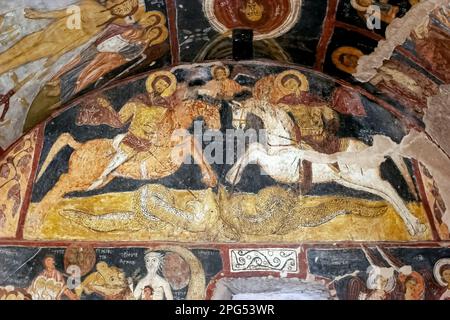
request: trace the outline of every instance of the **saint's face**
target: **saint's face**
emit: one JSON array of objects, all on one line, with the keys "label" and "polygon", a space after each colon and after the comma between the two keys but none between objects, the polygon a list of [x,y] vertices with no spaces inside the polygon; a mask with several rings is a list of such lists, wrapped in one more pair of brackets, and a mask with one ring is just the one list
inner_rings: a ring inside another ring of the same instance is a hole
[{"label": "saint's face", "polygon": [[263,15],[264,8],[253,0],[249,0],[246,5],[244,9],[242,10],[248,20],[254,22],[258,21],[262,19]]},{"label": "saint's face", "polygon": [[348,54],[344,54],[342,57],[342,61],[344,65],[350,68],[355,69],[356,69],[358,62],[359,58],[356,56]]},{"label": "saint's face", "polygon": [[155,91],[159,94],[162,94],[165,90],[169,88],[170,84],[165,81],[166,80],[160,79],[158,80],[157,80],[154,86]]},{"label": "saint's face", "polygon": [[299,88],[300,85],[297,80],[291,78],[284,82],[284,87],[290,91],[292,92],[296,92]]},{"label": "saint's face", "polygon": [[442,277],[443,281],[447,283],[450,287],[450,269],[445,270],[442,274]]},{"label": "saint's face", "polygon": [[47,270],[54,270],[55,268],[55,262],[53,258],[49,257],[44,260],[44,265]]},{"label": "saint's face", "polygon": [[152,299],[152,289],[151,289],[147,287],[144,290],[144,297],[147,299]]},{"label": "saint's face", "polygon": [[215,77],[218,81],[222,81],[226,79],[227,77],[225,70],[221,69],[217,69],[215,73]]},{"label": "saint's face", "polygon": [[412,292],[416,290],[417,284],[415,280],[411,279],[407,281],[406,280],[405,286],[407,291]]}]

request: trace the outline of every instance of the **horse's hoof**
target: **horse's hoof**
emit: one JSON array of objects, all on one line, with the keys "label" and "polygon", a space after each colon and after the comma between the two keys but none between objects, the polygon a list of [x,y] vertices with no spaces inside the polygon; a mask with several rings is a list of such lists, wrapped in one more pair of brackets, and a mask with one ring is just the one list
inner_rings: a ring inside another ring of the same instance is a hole
[{"label": "horse's hoof", "polygon": [[229,172],[228,172],[225,178],[228,183],[233,184],[234,184],[234,183],[236,179],[236,175],[232,173],[234,172],[231,171]]},{"label": "horse's hoof", "polygon": [[427,226],[425,224],[419,223],[416,228],[417,230],[417,234],[422,234],[426,232],[427,230]]},{"label": "horse's hoof", "polygon": [[218,184],[218,180],[216,176],[214,175],[208,175],[203,177],[202,181],[206,186],[210,188],[214,188]]},{"label": "horse's hoof", "polygon": [[410,235],[413,236],[417,236],[421,235],[427,231],[427,227],[426,225],[419,222],[415,222],[417,223],[413,223],[409,229],[408,227]]}]

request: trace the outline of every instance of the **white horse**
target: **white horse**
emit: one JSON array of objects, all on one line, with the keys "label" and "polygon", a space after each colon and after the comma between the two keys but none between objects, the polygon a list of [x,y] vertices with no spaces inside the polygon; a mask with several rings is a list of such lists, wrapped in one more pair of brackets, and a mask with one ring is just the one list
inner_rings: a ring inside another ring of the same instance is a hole
[{"label": "white horse", "polygon": [[[227,174],[226,178],[229,183],[236,184],[240,181],[245,168],[250,164],[257,164],[270,176],[278,182],[290,184],[299,182],[301,162],[305,160],[312,162],[313,183],[317,184],[334,182],[346,187],[374,194],[384,199],[394,207],[401,217],[411,235],[416,235],[425,231],[426,227],[408,209],[403,200],[389,182],[382,179],[380,169],[381,164],[390,156],[403,174],[410,187],[415,188],[403,158],[396,153],[397,144],[387,137],[383,136],[374,136],[374,143],[371,147],[358,140],[350,138],[342,139],[342,145],[348,146],[344,151],[331,155],[320,153],[313,150],[306,145],[300,147],[292,140],[294,124],[290,117],[282,110],[265,102],[261,102],[251,99],[242,106],[234,105],[233,114],[243,118],[244,113],[252,113],[259,117],[264,122],[267,138],[267,144],[255,143],[250,144],[246,152],[235,164]],[[339,170],[331,164],[339,164]]]}]

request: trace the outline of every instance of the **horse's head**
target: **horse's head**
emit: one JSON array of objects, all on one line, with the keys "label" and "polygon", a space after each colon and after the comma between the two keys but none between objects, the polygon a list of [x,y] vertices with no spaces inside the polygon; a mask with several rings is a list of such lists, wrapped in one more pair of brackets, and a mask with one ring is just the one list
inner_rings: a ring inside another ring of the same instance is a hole
[{"label": "horse's head", "polygon": [[245,103],[241,103],[237,101],[234,100],[230,102],[230,103],[232,111],[232,126],[236,129],[244,129],[246,126],[247,117],[250,111],[250,109]]}]

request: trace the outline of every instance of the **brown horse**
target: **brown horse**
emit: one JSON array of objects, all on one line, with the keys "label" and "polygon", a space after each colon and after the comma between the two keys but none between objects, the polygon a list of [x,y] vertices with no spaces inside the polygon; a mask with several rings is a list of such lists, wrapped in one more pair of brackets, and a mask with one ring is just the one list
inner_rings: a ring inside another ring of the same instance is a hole
[{"label": "brown horse", "polygon": [[[200,167],[203,177],[202,181],[209,187],[217,186],[217,178],[215,173],[204,157],[202,146],[192,135],[186,135],[176,140],[172,138],[175,131],[180,129],[186,131],[192,124],[195,119],[202,118],[210,130],[220,130],[220,115],[218,109],[201,101],[194,101],[190,100],[179,104],[171,110],[169,121],[161,125],[157,140],[147,151],[139,153],[113,171],[99,188],[107,184],[116,177],[129,178],[139,180],[159,179],[175,173],[182,166],[182,161],[177,161],[173,155],[177,148],[184,151],[185,156],[192,156],[196,164]],[[41,178],[54,158],[63,147],[69,146],[75,150],[70,157],[68,172],[60,176],[59,180],[39,204],[39,212],[44,212],[49,205],[56,203],[66,194],[77,191],[87,191],[92,184],[104,171],[116,153],[117,141],[113,139],[97,139],[81,143],[77,142],[69,133],[64,133],[57,140],[52,147],[38,175],[37,180]]]}]

